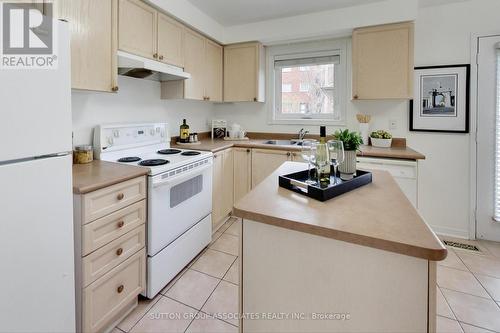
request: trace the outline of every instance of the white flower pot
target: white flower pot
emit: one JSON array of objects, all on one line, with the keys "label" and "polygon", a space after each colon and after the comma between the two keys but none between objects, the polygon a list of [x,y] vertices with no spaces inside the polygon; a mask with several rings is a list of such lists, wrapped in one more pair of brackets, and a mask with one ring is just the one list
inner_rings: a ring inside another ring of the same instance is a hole
[{"label": "white flower pot", "polygon": [[359,123],[360,131],[363,142],[364,145],[368,145],[369,143],[369,123]]},{"label": "white flower pot", "polygon": [[354,151],[345,151],[344,154],[344,161],[338,167],[341,179],[346,180],[352,179],[356,171],[357,155],[356,156],[357,150],[352,150]]},{"label": "white flower pot", "polygon": [[392,138],[390,139],[384,139],[374,138],[370,138],[372,146],[376,147],[385,148],[390,148],[392,144]]}]

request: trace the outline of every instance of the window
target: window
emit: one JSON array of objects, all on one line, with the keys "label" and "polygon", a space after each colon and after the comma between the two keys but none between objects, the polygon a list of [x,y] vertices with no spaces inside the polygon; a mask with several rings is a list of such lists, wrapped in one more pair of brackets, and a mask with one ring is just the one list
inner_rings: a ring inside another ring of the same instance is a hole
[{"label": "window", "polygon": [[[299,57],[295,54],[291,56],[281,55],[273,57],[274,71],[274,99],[271,123],[292,124],[337,124],[342,125],[345,120],[344,114],[346,109],[341,106],[342,96],[342,89],[336,89],[341,86],[341,82],[345,83],[345,75],[341,65],[341,56],[337,50],[328,52],[304,54]],[[283,75],[286,71],[287,75]]]},{"label": "window", "polygon": [[292,92],[292,84],[288,83],[282,83],[282,92],[284,93],[288,93]]}]

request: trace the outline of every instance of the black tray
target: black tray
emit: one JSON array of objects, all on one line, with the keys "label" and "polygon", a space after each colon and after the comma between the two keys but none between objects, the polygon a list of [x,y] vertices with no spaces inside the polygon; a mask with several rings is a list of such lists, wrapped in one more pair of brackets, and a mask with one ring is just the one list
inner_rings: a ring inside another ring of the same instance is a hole
[{"label": "black tray", "polygon": [[[330,176],[331,181],[329,187],[320,187],[318,183],[310,185],[304,182],[308,179],[308,171],[306,170],[290,174],[279,176],[279,186],[307,196],[320,201],[325,201],[345,193],[372,182],[372,173],[367,171],[357,170],[355,176],[350,180],[341,180],[338,176],[336,179],[338,183],[335,183],[334,177]],[[315,175],[316,171],[315,169],[311,169],[311,176]]]}]

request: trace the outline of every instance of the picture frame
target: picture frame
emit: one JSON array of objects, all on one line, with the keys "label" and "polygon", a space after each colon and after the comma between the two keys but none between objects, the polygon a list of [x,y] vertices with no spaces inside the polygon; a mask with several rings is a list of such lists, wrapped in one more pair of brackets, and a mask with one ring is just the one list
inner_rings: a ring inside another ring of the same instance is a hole
[{"label": "picture frame", "polygon": [[464,133],[469,133],[470,113],[469,97],[470,93],[470,64],[458,64],[456,65],[448,65],[419,67],[415,67],[414,78],[414,99],[409,101],[409,130],[417,132]]}]

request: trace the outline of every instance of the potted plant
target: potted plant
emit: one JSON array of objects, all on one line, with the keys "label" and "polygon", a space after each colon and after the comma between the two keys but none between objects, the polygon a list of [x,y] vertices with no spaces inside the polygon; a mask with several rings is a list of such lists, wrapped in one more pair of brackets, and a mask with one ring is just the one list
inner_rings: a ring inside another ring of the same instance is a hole
[{"label": "potted plant", "polygon": [[392,144],[392,136],[389,132],[382,130],[378,130],[371,133],[370,136],[372,146],[376,147],[385,148],[390,148]]},{"label": "potted plant", "polygon": [[333,136],[335,140],[342,141],[344,146],[344,161],[339,166],[339,170],[341,179],[346,180],[352,179],[356,171],[356,160],[357,162],[356,154],[360,145],[363,143],[360,133],[356,132],[352,132],[347,129],[343,130],[337,130]]}]

